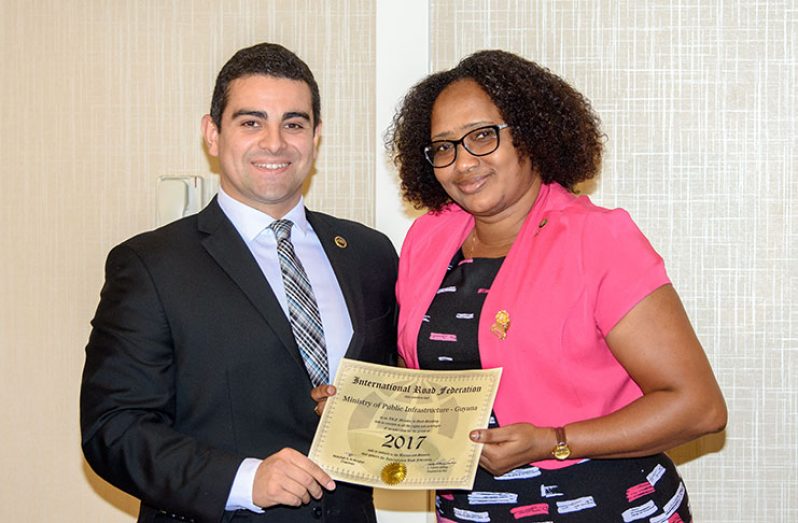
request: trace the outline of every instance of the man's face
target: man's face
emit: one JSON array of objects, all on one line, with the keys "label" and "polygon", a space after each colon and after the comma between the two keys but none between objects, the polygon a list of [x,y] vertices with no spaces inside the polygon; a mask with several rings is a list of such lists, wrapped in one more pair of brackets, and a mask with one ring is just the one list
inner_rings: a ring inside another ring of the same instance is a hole
[{"label": "man's face", "polygon": [[219,158],[221,169],[221,188],[233,198],[275,218],[280,218],[298,203],[303,184],[310,172],[317,154],[321,125],[314,127],[310,88],[305,82],[262,75],[252,75],[235,79],[229,85],[228,101],[221,118],[221,129],[216,127],[209,115],[204,116],[202,124],[204,137],[210,154]]}]

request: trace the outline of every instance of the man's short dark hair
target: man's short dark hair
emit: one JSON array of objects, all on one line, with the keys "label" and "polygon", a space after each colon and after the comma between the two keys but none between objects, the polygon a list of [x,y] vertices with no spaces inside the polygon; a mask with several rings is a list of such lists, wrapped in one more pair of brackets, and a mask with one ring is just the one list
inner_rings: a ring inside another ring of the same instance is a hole
[{"label": "man's short dark hair", "polygon": [[236,79],[253,75],[262,75],[301,81],[305,82],[310,88],[312,103],[312,114],[314,130],[320,122],[320,98],[318,86],[311,71],[305,62],[292,52],[279,44],[267,43],[262,43],[237,51],[222,68],[217,77],[211,103],[210,115],[217,128],[221,130],[221,122],[223,113],[228,101],[230,84]]}]

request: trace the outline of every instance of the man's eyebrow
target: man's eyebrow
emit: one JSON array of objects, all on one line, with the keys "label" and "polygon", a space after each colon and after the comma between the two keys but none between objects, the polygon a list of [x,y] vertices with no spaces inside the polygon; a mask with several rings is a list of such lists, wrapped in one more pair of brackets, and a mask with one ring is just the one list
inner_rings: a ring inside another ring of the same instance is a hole
[{"label": "man's eyebrow", "polygon": [[283,114],[283,121],[295,118],[301,118],[310,121],[311,119],[309,114],[305,112],[299,111],[293,111]]},{"label": "man's eyebrow", "polygon": [[[230,118],[235,119],[244,116],[253,117],[264,120],[268,120],[268,112],[256,110],[243,109],[235,111]],[[283,114],[282,120],[284,121],[296,118],[300,118],[310,122],[311,120],[309,113],[301,111],[290,111]]]},{"label": "man's eyebrow", "polygon": [[255,117],[261,119],[268,119],[267,113],[263,111],[242,109],[242,110],[235,111],[232,115],[231,119],[235,119],[242,116],[246,116]]}]

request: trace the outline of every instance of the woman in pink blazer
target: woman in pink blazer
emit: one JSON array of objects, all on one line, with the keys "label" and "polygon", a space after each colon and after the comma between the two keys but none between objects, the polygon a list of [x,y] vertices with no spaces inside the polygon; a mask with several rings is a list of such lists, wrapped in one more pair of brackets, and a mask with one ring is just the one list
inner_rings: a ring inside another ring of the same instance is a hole
[{"label": "woman in pink blazer", "polygon": [[464,59],[453,69],[433,74],[412,88],[395,117],[388,142],[400,172],[405,200],[430,210],[413,224],[401,251],[398,283],[400,355],[408,367],[429,369],[504,368],[489,428],[472,431],[471,439],[485,444],[473,491],[437,492],[438,521],[510,521],[595,522],[615,521],[690,522],[691,518],[685,486],[665,450],[724,428],[727,414],[721,391],[661,259],[624,210],[606,210],[573,193],[575,186],[599,173],[603,136],[589,102],[558,76],[521,57],[501,51],[481,51]]}]

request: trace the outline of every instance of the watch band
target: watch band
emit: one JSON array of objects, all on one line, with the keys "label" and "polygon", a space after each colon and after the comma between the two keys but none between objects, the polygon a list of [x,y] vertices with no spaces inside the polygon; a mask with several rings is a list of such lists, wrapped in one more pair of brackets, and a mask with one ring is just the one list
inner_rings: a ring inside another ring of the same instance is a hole
[{"label": "watch band", "polygon": [[567,443],[564,427],[555,427],[555,433],[557,442],[554,448],[551,453],[555,459],[560,460],[564,460],[570,457],[571,451]]}]

